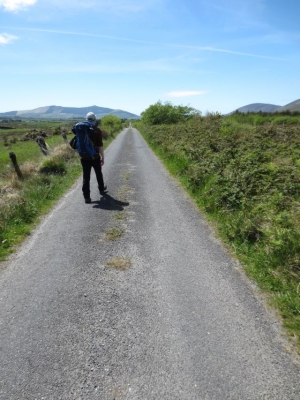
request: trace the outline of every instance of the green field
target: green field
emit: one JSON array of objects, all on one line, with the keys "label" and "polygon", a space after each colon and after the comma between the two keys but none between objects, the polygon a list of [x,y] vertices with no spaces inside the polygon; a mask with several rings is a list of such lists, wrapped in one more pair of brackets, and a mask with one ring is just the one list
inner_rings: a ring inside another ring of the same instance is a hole
[{"label": "green field", "polygon": [[[195,200],[200,208],[214,225],[234,256],[238,258],[249,276],[258,283],[259,287],[267,294],[270,301],[281,313],[284,324],[295,341],[300,345],[300,165],[300,125],[299,116],[280,115],[236,114],[226,117],[215,113],[205,117],[197,116],[185,122],[172,125],[162,125],[148,126],[141,123],[135,124],[158,155],[162,158],[169,169],[182,183]],[[279,117],[284,119],[279,123]]]}]

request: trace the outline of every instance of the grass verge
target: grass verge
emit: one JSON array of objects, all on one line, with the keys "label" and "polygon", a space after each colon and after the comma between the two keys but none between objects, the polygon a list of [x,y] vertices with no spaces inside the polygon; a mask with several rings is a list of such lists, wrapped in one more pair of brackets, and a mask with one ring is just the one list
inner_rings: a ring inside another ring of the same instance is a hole
[{"label": "grass verge", "polygon": [[[0,179],[0,261],[4,261],[16,248],[32,230],[40,220],[40,217],[46,214],[69,188],[73,185],[75,181],[82,173],[82,169],[78,155],[68,144],[62,143],[62,139],[55,137],[51,143],[51,153],[48,157],[43,156],[39,153],[33,156],[31,152],[28,153],[28,157],[24,158],[24,162],[20,164],[20,168],[24,177],[22,181],[18,180],[16,174],[11,165],[1,170]],[[113,136],[104,141],[105,148],[112,142]],[[18,148],[20,151],[20,143]],[[37,147],[36,143],[33,144]]]}]

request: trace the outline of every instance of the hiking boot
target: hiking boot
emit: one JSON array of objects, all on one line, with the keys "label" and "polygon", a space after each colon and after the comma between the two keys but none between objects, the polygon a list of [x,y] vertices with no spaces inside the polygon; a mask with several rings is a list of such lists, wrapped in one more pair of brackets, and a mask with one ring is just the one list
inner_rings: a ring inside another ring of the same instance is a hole
[{"label": "hiking boot", "polygon": [[102,195],[106,193],[107,187],[108,186],[103,186],[105,187],[101,190],[100,191],[101,196]]},{"label": "hiking boot", "polygon": [[91,203],[91,198],[85,198],[85,203],[87,204]]}]

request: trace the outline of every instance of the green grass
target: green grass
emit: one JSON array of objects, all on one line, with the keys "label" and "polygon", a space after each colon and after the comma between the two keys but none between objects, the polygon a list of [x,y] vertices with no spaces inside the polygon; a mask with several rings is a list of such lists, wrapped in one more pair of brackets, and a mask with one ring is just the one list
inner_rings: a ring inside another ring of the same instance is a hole
[{"label": "green grass", "polygon": [[284,325],[300,347],[300,173],[300,125],[289,124],[281,125],[270,122],[267,115],[263,124],[250,125],[248,116],[238,121],[231,117],[218,118],[215,114],[204,118],[196,118],[192,121],[184,124],[144,127],[140,125],[140,130],[153,149],[165,163],[170,172],[180,180],[210,221],[214,223],[222,239],[230,246],[233,253],[241,262],[248,274],[268,296],[270,301],[281,313]]},{"label": "green grass", "polygon": [[[38,145],[35,141],[29,141],[27,142],[17,142],[7,147],[0,145],[0,176],[7,168],[11,163],[9,156],[9,152],[13,152],[16,154],[18,163],[21,164],[29,160],[37,160],[41,154],[41,151]],[[46,141],[51,150],[53,148],[58,144],[63,143],[61,136],[54,136],[50,138],[46,138]],[[70,139],[73,135],[69,135]]]},{"label": "green grass", "polygon": [[47,175],[39,174],[30,178],[24,183],[20,184],[17,197],[10,199],[6,204],[1,207],[0,216],[0,260],[6,259],[7,255],[12,252],[19,243],[27,236],[38,221],[40,216],[48,212],[67,189],[73,184],[75,179],[81,174],[81,167],[77,159],[72,160],[66,167],[66,173],[63,175],[57,174]]}]

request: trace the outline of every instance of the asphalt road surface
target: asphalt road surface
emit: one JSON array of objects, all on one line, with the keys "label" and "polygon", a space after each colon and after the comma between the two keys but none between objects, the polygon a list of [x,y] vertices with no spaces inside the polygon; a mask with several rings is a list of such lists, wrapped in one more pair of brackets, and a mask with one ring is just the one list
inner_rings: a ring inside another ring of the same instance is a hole
[{"label": "asphalt road surface", "polygon": [[247,280],[236,263],[230,258],[194,205],[182,189],[170,176],[135,129],[125,129],[106,151],[104,175],[109,191],[100,201],[94,176],[92,180],[92,204],[85,204],[81,192],[81,179],[62,199],[0,273],[0,399],[7,400],[35,399],[172,400],[257,400],[261,399],[300,400],[300,371],[298,362],[288,351],[279,324],[260,299],[254,285]]}]

